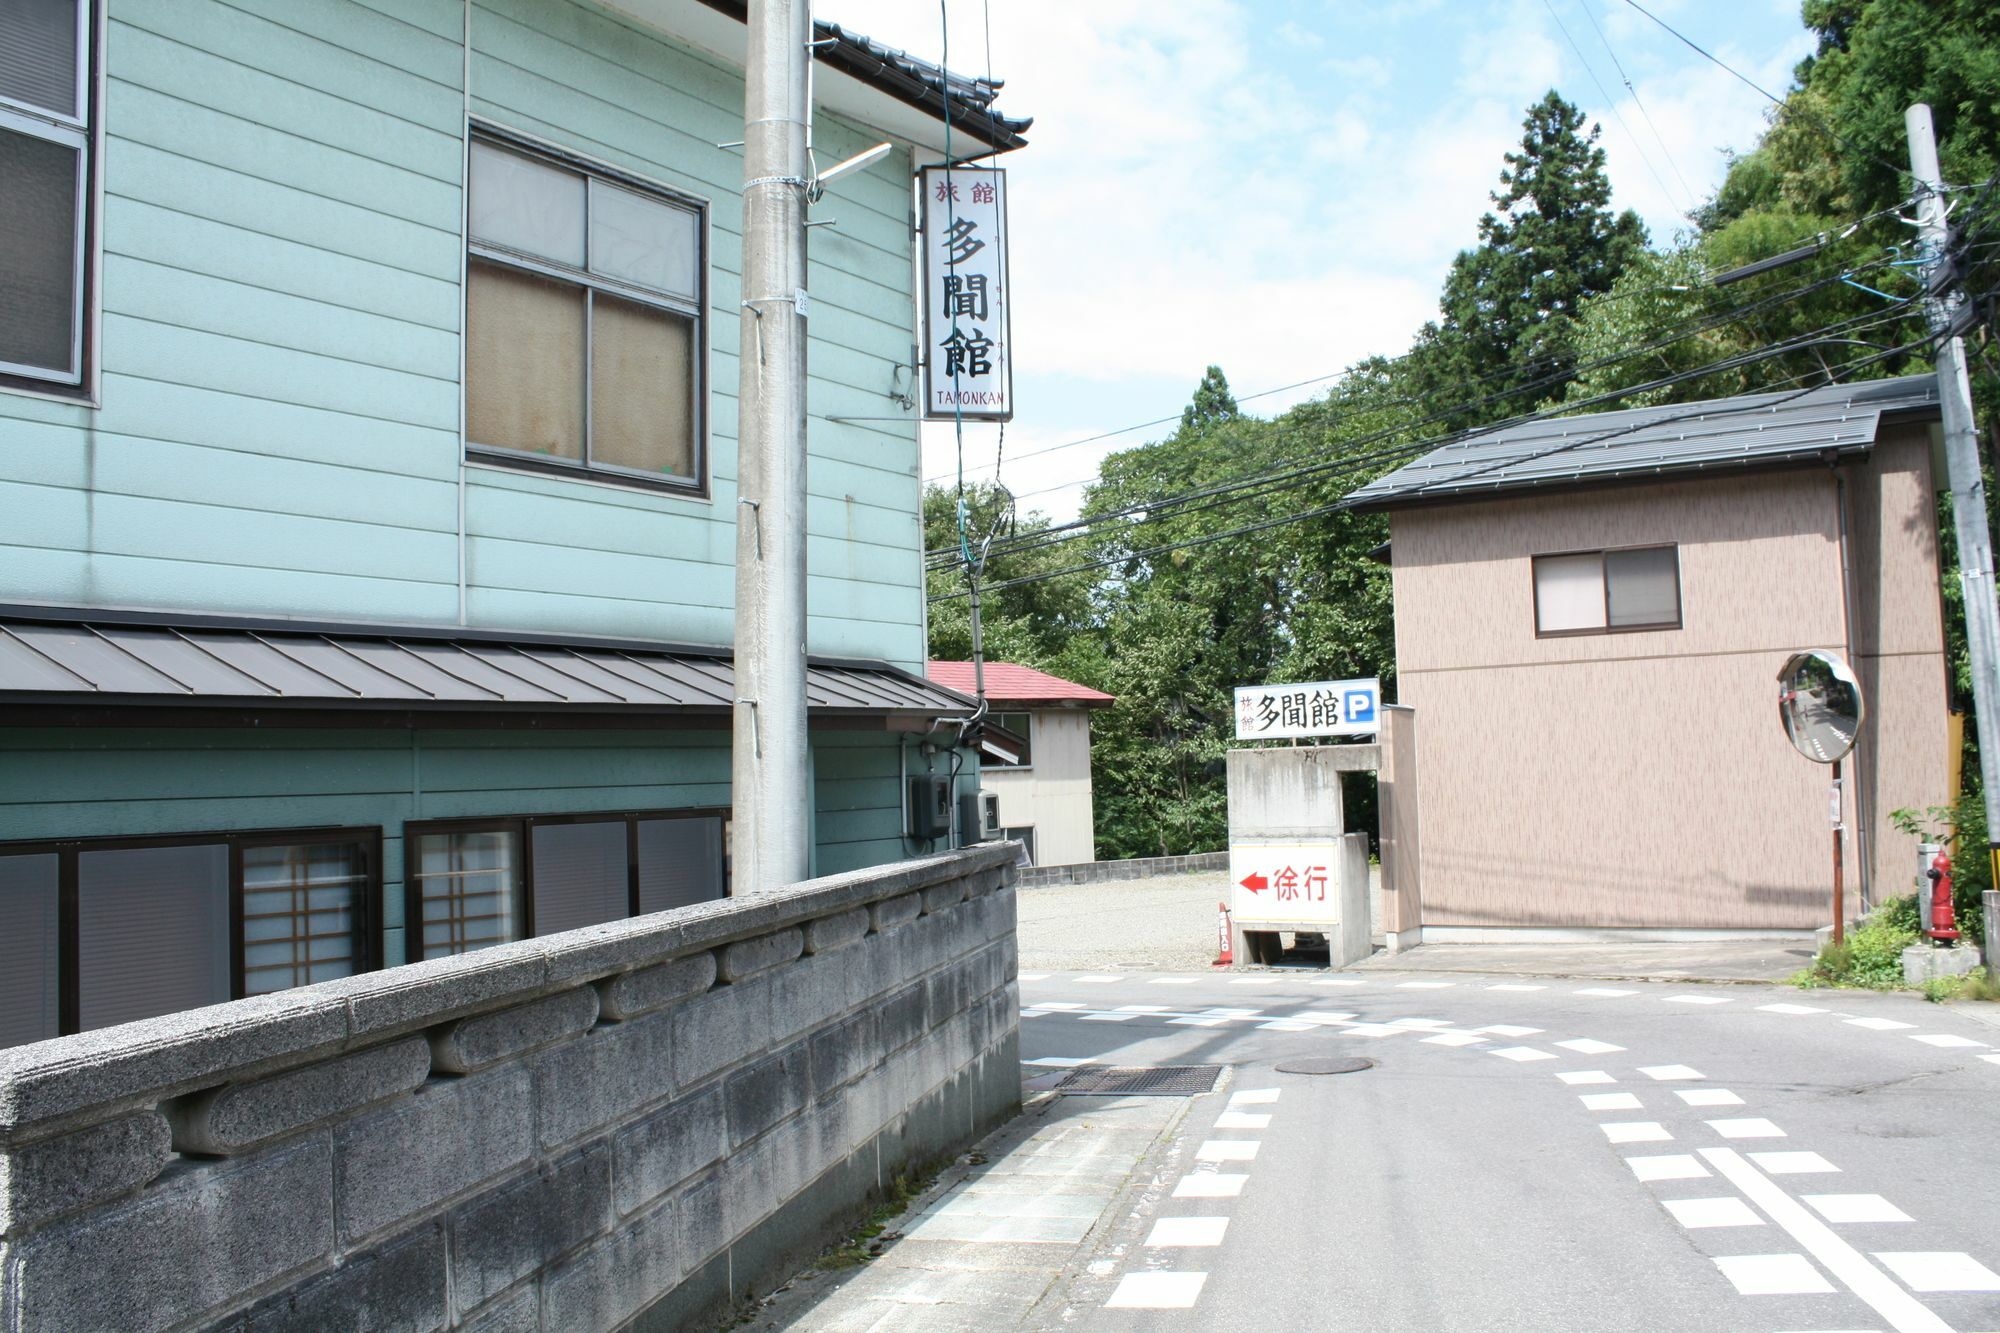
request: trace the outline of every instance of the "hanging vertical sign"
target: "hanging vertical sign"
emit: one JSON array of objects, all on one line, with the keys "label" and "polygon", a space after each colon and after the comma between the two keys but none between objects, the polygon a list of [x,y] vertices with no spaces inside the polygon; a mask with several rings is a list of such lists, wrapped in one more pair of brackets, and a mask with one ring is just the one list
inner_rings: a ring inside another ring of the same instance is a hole
[{"label": "hanging vertical sign", "polygon": [[927,345],[924,358],[925,419],[1007,421],[1013,416],[1006,249],[1005,172],[997,168],[926,167],[921,171],[924,298]]}]

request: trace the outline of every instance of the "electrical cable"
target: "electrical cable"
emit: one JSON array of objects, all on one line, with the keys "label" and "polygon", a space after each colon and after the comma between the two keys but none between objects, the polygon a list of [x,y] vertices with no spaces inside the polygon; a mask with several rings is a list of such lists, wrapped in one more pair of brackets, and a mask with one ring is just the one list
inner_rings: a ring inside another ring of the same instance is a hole
[{"label": "electrical cable", "polygon": [[1663,198],[1671,199],[1672,193],[1655,167],[1650,154],[1639,139],[1630,129],[1617,107],[1615,100],[1592,67],[1555,8],[1553,0],[1543,0],[1546,9],[1593,83],[1597,87],[1612,115],[1639,153],[1648,173],[1659,187]]},{"label": "electrical cable", "polygon": [[1574,0],[1596,33],[1610,58],[1619,77],[1628,91],[1686,195],[1691,201],[1690,214],[1699,209],[1700,194],[1691,187],[1645,106],[1636,86],[1619,59],[1603,27],[1598,22],[1587,0]]},{"label": "electrical cable", "polygon": [[[1346,507],[1349,501],[1344,497],[1339,501],[1220,533],[1120,554],[1057,570],[1001,581],[988,586],[988,591],[996,591],[1223,541],[1330,514]],[[1717,410],[1713,403],[1706,403],[1680,417],[1656,418],[1624,429],[1565,443],[1553,452],[1611,438],[1618,434],[1702,415],[1713,416]],[[1927,336],[1880,353],[1848,369],[1860,369],[1886,358],[1922,347],[1933,340]],[[965,594],[946,594],[928,598],[932,603],[953,600]],[[1814,385],[1799,390],[1778,402],[1801,396],[1823,386]],[[1713,368],[1703,367],[1701,373],[1714,373]]]},{"label": "electrical cable", "polygon": [[[1348,441],[1349,446],[1367,444],[1571,378],[1577,374],[1658,350],[1741,318],[1747,313],[1796,300],[1841,280],[1842,273],[1719,312],[1709,312],[1664,331],[1669,334],[1641,347],[1576,365],[1568,371],[1434,411],[1425,417]],[[1324,471],[1330,464],[1312,464],[1290,471],[1269,471],[1179,496],[1157,496],[1137,502],[1120,511],[1096,515],[1027,534],[1037,546],[1044,535],[1079,528],[1141,510],[1155,510],[1224,491]],[[1385,403],[1368,404],[1314,425],[1321,430],[1354,416],[1379,412],[1387,408],[1425,401],[1415,395]],[[1560,406],[1565,413],[1627,395],[1629,390]],[[1516,417],[1484,425],[1479,432],[1504,428],[1532,418]],[[1845,272],[1867,272],[1889,261],[1878,261]],[[1510,368],[1481,377],[1473,384],[1512,372]],[[1003,552],[1021,549],[1019,543],[1002,546]],[[945,553],[941,550],[926,552],[933,559]],[[1016,494],[1016,500],[1038,492]]]}]

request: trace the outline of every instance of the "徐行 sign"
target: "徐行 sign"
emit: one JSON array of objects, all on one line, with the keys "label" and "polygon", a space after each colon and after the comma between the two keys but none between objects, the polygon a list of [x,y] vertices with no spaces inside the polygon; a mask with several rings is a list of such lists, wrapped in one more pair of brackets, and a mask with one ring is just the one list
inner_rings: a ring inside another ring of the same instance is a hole
[{"label": "\u5f90\u884c sign", "polygon": [[1380,727],[1380,678],[1350,680],[1240,687],[1235,690],[1236,738],[1240,740],[1309,738],[1319,736],[1376,734]]}]

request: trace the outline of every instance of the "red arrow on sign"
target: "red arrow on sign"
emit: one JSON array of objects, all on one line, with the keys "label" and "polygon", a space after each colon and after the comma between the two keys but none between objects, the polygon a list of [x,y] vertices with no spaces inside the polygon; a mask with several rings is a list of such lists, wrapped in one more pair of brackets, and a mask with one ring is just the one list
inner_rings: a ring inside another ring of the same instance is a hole
[{"label": "red arrow on sign", "polygon": [[1253,873],[1239,883],[1253,893],[1261,892],[1269,886],[1269,880],[1261,874]]}]

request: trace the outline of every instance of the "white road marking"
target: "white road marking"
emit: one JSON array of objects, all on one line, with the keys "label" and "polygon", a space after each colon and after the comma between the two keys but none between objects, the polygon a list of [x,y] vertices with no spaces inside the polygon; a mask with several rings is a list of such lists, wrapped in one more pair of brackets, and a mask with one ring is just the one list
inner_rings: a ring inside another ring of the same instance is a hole
[{"label": "white road marking", "polygon": [[1934,1292],[2000,1292],[2000,1276],[1963,1252],[1876,1252],[1874,1257],[1886,1265],[1914,1290]]},{"label": "white road marking", "polygon": [[1260,986],[1266,984],[1267,979],[1262,977],[1250,977],[1248,978],[1239,978],[1230,980],[1228,984],[1235,986]]},{"label": "white road marking", "polygon": [[1847,1024],[1875,1031],[1905,1030],[1916,1026],[1909,1023],[1881,1017],[1859,1017],[1844,1020]]},{"label": "white road marking", "polygon": [[1280,1096],[1281,1089],[1272,1088],[1268,1089],[1246,1089],[1234,1093],[1228,1098],[1230,1106],[1276,1103]]},{"label": "white road marking", "polygon": [[1678,1065],[1640,1067],[1639,1071],[1658,1081],[1687,1080],[1702,1080],[1706,1076],[1686,1065]]},{"label": "white road marking", "polygon": [[1584,1111],[1638,1111],[1642,1105],[1639,1099],[1630,1093],[1577,1093],[1578,1101],[1584,1102]]},{"label": "white road marking", "polygon": [[1639,1181],[1644,1182],[1705,1178],[1711,1174],[1691,1155],[1632,1156],[1625,1159]]},{"label": "white road marking", "polygon": [[1206,1140],[1198,1147],[1194,1155],[1196,1160],[1206,1162],[1249,1161],[1254,1160],[1261,1145],[1256,1141],[1222,1140]]},{"label": "white road marking", "polygon": [[1624,1047],[1593,1039],[1586,1038],[1558,1041],[1554,1045],[1582,1054],[1600,1054],[1624,1051]]},{"label": "white road marking", "polygon": [[1711,1005],[1724,1004],[1733,1002],[1733,997],[1688,994],[1663,997],[1668,1002],[1704,1005]]},{"label": "white road marking", "polygon": [[1147,1272],[1125,1274],[1107,1302],[1105,1308],[1171,1309],[1191,1308],[1195,1305],[1207,1275],[1199,1272]]},{"label": "white road marking", "polygon": [[1141,1016],[1134,1013],[1110,1012],[1098,1012],[1083,1015],[1079,1021],[1114,1022],[1120,1023],[1132,1021]]},{"label": "white road marking", "polygon": [[1757,1006],[1762,1011],[1796,1016],[1827,1013],[1827,1009],[1790,1003],[1773,1003]]},{"label": "white road marking", "polygon": [[1400,1018],[1387,1021],[1389,1026],[1405,1028],[1438,1030],[1451,1027],[1453,1023],[1449,1020],[1426,1018]]},{"label": "white road marking", "polygon": [[1564,1083],[1570,1085],[1586,1085],[1611,1084],[1618,1081],[1607,1072],[1598,1070],[1572,1071],[1559,1072],[1556,1076]]},{"label": "white road marking", "polygon": [[1493,1024],[1471,1030],[1479,1033],[1518,1038],[1541,1033],[1543,1029],[1505,1024]]},{"label": "white road marking", "polygon": [[1785,1132],[1768,1119],[1763,1118],[1712,1119],[1704,1122],[1723,1138],[1730,1139],[1766,1138],[1788,1137]]},{"label": "white road marking", "polygon": [[1445,1032],[1420,1039],[1425,1043],[1445,1045],[1451,1047],[1459,1047],[1482,1044],[1487,1040],[1475,1034],[1462,1032]]},{"label": "white road marking", "polygon": [[1249,1176],[1243,1174],[1226,1174],[1210,1172],[1195,1172],[1182,1177],[1173,1191],[1173,1198],[1211,1198],[1239,1196]]},{"label": "white road marking", "polygon": [[1546,985],[1538,984],[1518,984],[1504,983],[1491,985],[1486,988],[1493,991],[1514,992],[1531,992],[1546,989]]},{"label": "white road marking", "polygon": [[1737,1106],[1745,1104],[1741,1097],[1728,1090],[1712,1089],[1696,1089],[1676,1090],[1676,1094],[1686,1105],[1698,1107],[1723,1106]]},{"label": "white road marking", "polygon": [[1152,1005],[1125,1005],[1119,1007],[1117,1012],[1135,1014],[1151,1014],[1171,1012],[1166,1006]]},{"label": "white road marking", "polygon": [[1293,1020],[1274,1020],[1255,1025],[1260,1030],[1283,1031],[1293,1032],[1310,1031],[1317,1029],[1315,1024]]},{"label": "white road marking", "polygon": [[1213,1247],[1222,1243],[1229,1219],[1225,1217],[1196,1216],[1189,1217],[1159,1218],[1143,1244],[1149,1247]]},{"label": "white road marking", "polygon": [[1795,1254],[1718,1257],[1712,1260],[1742,1295],[1831,1294],[1835,1289],[1804,1256]]},{"label": "white road marking", "polygon": [[1309,985],[1325,987],[1342,986],[1358,986],[1366,984],[1366,979],[1360,978],[1327,978],[1308,981]]},{"label": "white road marking", "polygon": [[1601,1122],[1599,1126],[1612,1144],[1671,1141],[1674,1135],[1658,1122]]},{"label": "white road marking", "polygon": [[1900,1333],[1951,1333],[1948,1325],[1926,1306],[1918,1302],[1795,1199],[1730,1148],[1703,1149],[1701,1154],[1718,1172]]},{"label": "white road marking", "polygon": [[1151,979],[1147,984],[1156,985],[1193,985],[1200,979],[1193,977],[1167,976],[1160,976]]},{"label": "white road marking", "polygon": [[1441,989],[1455,986],[1456,982],[1440,981],[1408,981],[1397,984],[1397,988],[1412,989]]},{"label": "white road marking", "polygon": [[1111,984],[1126,979],[1116,975],[1093,974],[1095,975],[1079,975],[1073,979],[1076,984]]},{"label": "white road marking", "polygon": [[1638,992],[1631,990],[1613,988],[1593,987],[1580,989],[1572,993],[1579,995],[1603,997],[1622,997],[1637,994]]},{"label": "white road marking", "polygon": [[1025,1065],[1041,1067],[1070,1068],[1092,1063],[1090,1057],[1064,1057],[1048,1056],[1021,1061]]},{"label": "white road marking", "polygon": [[1268,1128],[1271,1118],[1269,1114],[1253,1113],[1233,1111],[1224,1111],[1217,1118],[1214,1129],[1235,1129],[1258,1130]]},{"label": "white road marking", "polygon": [[2000,1064],[2000,1053],[1988,1054],[1979,1057],[1983,1060],[1994,1063]]},{"label": "white road marking", "polygon": [[1764,1221],[1739,1197],[1731,1195],[1714,1198],[1664,1201],[1663,1205],[1684,1228],[1693,1229],[1765,1225]]},{"label": "white road marking", "polygon": [[1634,1110],[1643,1108],[1639,1097],[1629,1093],[1618,1092],[1614,1093],[1579,1094],[1582,1103],[1586,1109],[1594,1111]]},{"label": "white road marking", "polygon": [[1841,1170],[1815,1151],[1777,1151],[1773,1152],[1754,1152],[1747,1155],[1758,1166],[1771,1175],[1837,1173]]},{"label": "white road marking", "polygon": [[1984,1048],[1989,1044],[1954,1034],[1925,1034],[1913,1036],[1911,1040],[1942,1048]]},{"label": "white road marking", "polygon": [[1169,1025],[1213,1027],[1223,1026],[1231,1020],[1225,1018],[1187,1017],[1181,1017],[1168,1020]]},{"label": "white road marking", "polygon": [[1837,1223],[1909,1222],[1913,1219],[1878,1194],[1822,1194],[1801,1196],[1803,1200],[1829,1222]]},{"label": "white road marking", "polygon": [[1378,1038],[1402,1035],[1409,1033],[1411,1029],[1380,1023],[1353,1023],[1341,1027],[1337,1035]]},{"label": "white road marking", "polygon": [[1228,1018],[1252,1018],[1264,1016],[1264,1010],[1260,1009],[1233,1008],[1227,1007],[1211,1007],[1199,1012],[1199,1016],[1208,1016]]},{"label": "white road marking", "polygon": [[1553,1053],[1525,1046],[1494,1049],[1488,1053],[1513,1061],[1522,1062],[1557,1058]]},{"label": "white road marking", "polygon": [[1356,1018],[1356,1014],[1352,1012],[1301,1010],[1291,1016],[1293,1021],[1305,1022],[1324,1025],[1339,1025],[1348,1023]]},{"label": "white road marking", "polygon": [[1021,972],[1017,974],[1017,980],[1025,982],[1046,980],[1052,974],[1035,972]]},{"label": "white road marking", "polygon": [[1082,1009],[1086,1006],[1080,1002],[1055,1002],[1043,1001],[1032,1005],[1033,1009],[1060,1011],[1070,1011]]}]

